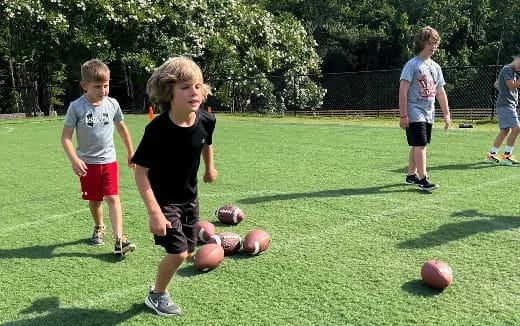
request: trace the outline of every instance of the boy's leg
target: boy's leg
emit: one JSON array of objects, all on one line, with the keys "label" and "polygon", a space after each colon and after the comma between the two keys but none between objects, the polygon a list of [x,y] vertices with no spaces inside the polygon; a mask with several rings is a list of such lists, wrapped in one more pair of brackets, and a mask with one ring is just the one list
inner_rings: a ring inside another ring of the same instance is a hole
[{"label": "boy's leg", "polygon": [[410,176],[411,175],[415,175],[417,172],[417,166],[415,162],[414,155],[415,157],[414,150],[414,146],[410,147],[409,156],[409,165],[407,174]]},{"label": "boy's leg", "polygon": [[498,149],[500,148],[504,140],[508,134],[510,130],[508,127],[507,129],[503,129],[499,132],[494,141],[493,146],[494,147]]},{"label": "boy's leg", "polygon": [[178,268],[182,263],[188,256],[187,252],[184,252],[180,254],[167,254],[162,260],[158,266],[157,272],[157,276],[153,293],[163,293],[167,292],[168,285]]},{"label": "boy's leg", "polygon": [[145,300],[145,304],[159,315],[164,316],[176,316],[181,314],[181,308],[171,300],[170,296],[167,290],[168,285],[174,274],[187,256],[187,251],[179,254],[167,254],[158,266],[156,282],[154,288],[151,288]]},{"label": "boy's leg", "polygon": [[122,228],[123,230],[122,223],[122,209],[119,195],[108,195],[110,196],[105,196],[105,200],[107,204],[109,211],[109,215],[112,227],[113,237],[114,239],[122,237],[123,233]]},{"label": "boy's leg", "polygon": [[414,161],[416,165],[416,169],[419,176],[419,179],[423,179],[427,176],[426,167],[426,146],[413,146],[412,149],[413,149],[413,153]]},{"label": "boy's leg", "polygon": [[104,244],[105,232],[105,228],[103,219],[102,202],[100,201],[89,200],[89,206],[91,213],[93,219],[95,224],[92,236],[90,240],[92,245],[100,245]]},{"label": "boy's leg", "polygon": [[89,206],[92,217],[96,226],[104,226],[103,216],[102,207],[102,201],[97,201],[89,200]]},{"label": "boy's leg", "polygon": [[515,143],[517,137],[520,133],[520,127],[518,126],[511,128],[511,132],[508,138],[507,139],[507,143],[506,141],[507,146],[513,147]]}]

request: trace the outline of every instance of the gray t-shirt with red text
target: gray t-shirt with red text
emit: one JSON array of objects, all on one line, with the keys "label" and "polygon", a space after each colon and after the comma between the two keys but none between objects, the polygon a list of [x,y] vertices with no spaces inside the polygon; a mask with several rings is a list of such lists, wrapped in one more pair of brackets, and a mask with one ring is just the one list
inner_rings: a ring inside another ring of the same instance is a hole
[{"label": "gray t-shirt with red text", "polygon": [[435,110],[435,98],[438,88],[444,87],[445,83],[442,71],[439,65],[432,60],[425,61],[417,55],[405,64],[399,80],[407,80],[410,84],[407,99],[407,113],[409,122],[422,122],[433,123]]}]

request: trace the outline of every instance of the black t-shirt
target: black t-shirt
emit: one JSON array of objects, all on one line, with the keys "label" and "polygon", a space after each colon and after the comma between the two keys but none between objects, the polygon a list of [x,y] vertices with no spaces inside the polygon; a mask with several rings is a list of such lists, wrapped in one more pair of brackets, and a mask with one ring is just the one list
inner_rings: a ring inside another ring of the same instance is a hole
[{"label": "black t-shirt", "polygon": [[161,206],[176,203],[186,203],[197,199],[197,172],[199,168],[201,152],[204,144],[211,145],[213,132],[215,127],[216,119],[211,113],[201,109],[196,112],[196,121],[191,127],[180,127],[173,123],[169,117],[168,112],[163,113],[147,125],[142,139],[132,158],[132,162],[149,169],[148,177],[156,199]]}]

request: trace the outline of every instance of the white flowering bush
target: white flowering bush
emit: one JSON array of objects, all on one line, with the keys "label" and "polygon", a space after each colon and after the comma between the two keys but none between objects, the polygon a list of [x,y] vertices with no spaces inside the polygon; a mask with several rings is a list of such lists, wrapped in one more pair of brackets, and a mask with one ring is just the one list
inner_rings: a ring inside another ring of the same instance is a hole
[{"label": "white flowering bush", "polygon": [[[296,19],[289,15],[276,16],[255,5],[247,4],[240,0],[172,0],[168,1],[132,0],[3,0],[0,4],[0,14],[6,19],[0,29],[0,56],[16,85],[23,85],[35,80],[40,84],[50,84],[67,87],[78,83],[80,63],[92,58],[99,58],[108,63],[118,62],[123,65],[131,83],[136,85],[145,83],[153,69],[172,55],[185,55],[191,57],[202,67],[205,78],[218,86],[218,81],[230,78],[255,77],[293,73],[306,74],[318,72],[320,61],[315,49],[316,43]],[[254,102],[261,103],[258,111],[267,112],[283,110],[286,103],[275,94],[276,88],[268,80],[258,81],[251,85],[245,82],[236,83],[234,104],[239,111]],[[306,97],[321,96],[321,92],[311,91],[318,87],[310,81],[301,85],[310,89],[301,91]],[[300,102],[308,108],[306,103],[318,103],[321,98]],[[230,100],[222,96],[222,102]]]}]

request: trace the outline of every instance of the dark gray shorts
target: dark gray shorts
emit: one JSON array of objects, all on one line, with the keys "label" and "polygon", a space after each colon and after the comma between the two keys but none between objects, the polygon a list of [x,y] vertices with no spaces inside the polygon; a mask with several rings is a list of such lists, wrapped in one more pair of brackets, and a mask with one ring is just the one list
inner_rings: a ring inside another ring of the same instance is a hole
[{"label": "dark gray shorts", "polygon": [[171,222],[171,228],[167,229],[167,233],[166,236],[160,236],[154,235],[155,244],[163,246],[168,254],[179,254],[185,252],[191,253],[194,251],[197,241],[196,229],[196,224],[199,219],[199,207],[198,200],[183,204],[171,204],[166,206],[162,206],[161,209],[166,218]]},{"label": "dark gray shorts", "polygon": [[496,110],[500,129],[506,129],[515,127],[520,125],[520,123],[518,117],[517,111],[510,108],[498,108],[497,106]]},{"label": "dark gray shorts", "polygon": [[426,146],[430,143],[431,139],[432,129],[432,124],[425,122],[416,122],[412,123],[409,123],[409,127],[406,130],[407,140],[409,146]]}]

